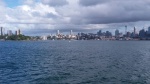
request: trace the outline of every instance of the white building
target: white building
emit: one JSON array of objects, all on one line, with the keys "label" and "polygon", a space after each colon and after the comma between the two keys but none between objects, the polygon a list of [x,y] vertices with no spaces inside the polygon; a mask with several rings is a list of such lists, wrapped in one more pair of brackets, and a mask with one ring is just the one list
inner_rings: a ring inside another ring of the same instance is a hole
[{"label": "white building", "polygon": [[47,40],[47,36],[41,36],[42,41],[43,40]]}]

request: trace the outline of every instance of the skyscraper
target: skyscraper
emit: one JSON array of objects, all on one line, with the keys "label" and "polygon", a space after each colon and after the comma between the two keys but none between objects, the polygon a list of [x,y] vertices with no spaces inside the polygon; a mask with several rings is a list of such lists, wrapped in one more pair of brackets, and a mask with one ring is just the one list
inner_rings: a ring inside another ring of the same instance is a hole
[{"label": "skyscraper", "polygon": [[136,28],[134,26],[134,30],[133,35],[135,38],[136,34]]},{"label": "skyscraper", "polygon": [[127,35],[127,24],[125,27],[125,35]]},{"label": "skyscraper", "polygon": [[136,34],[136,28],[134,26],[134,34]]},{"label": "skyscraper", "polygon": [[150,27],[148,27],[148,31],[147,34],[150,34]]},{"label": "skyscraper", "polygon": [[70,30],[70,35],[74,34],[73,33],[73,32],[74,31]]},{"label": "skyscraper", "polygon": [[139,31],[139,36],[141,37],[145,37],[146,35],[146,33],[144,29],[143,29]]},{"label": "skyscraper", "polygon": [[19,32],[15,31],[15,35],[19,34],[17,33]]},{"label": "skyscraper", "polygon": [[18,31],[19,36],[21,33],[20,28]]},{"label": "skyscraper", "polygon": [[119,35],[119,31],[120,30],[116,29],[115,34],[116,37],[120,36]]},{"label": "skyscraper", "polygon": [[60,32],[61,31],[57,30],[57,35],[61,34],[60,33]]},{"label": "skyscraper", "polygon": [[3,27],[1,27],[1,36],[3,36]]},{"label": "skyscraper", "polygon": [[100,30],[96,33],[100,36],[102,36],[102,30]]}]

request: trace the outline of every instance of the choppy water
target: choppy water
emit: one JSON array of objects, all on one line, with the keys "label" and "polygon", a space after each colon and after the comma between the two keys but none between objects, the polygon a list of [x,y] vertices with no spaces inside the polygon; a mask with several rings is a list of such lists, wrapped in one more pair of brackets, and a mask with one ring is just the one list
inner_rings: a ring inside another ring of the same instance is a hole
[{"label": "choppy water", "polygon": [[70,41],[72,42],[64,41],[2,41],[0,44],[0,84],[150,84],[150,41]]}]

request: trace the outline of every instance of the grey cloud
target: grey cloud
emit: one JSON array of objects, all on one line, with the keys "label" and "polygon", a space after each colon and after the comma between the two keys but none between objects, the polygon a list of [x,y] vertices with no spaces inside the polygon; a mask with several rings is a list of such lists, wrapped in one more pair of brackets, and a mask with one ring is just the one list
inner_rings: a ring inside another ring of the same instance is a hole
[{"label": "grey cloud", "polygon": [[48,13],[48,15],[47,13],[45,17],[47,18],[51,18],[55,19],[59,17],[58,16],[53,14],[54,13]]},{"label": "grey cloud", "polygon": [[48,13],[43,16],[44,15],[42,15],[38,12],[34,12],[31,14],[35,17],[38,17],[49,18],[55,19],[59,17],[58,16],[52,13]]},{"label": "grey cloud", "polygon": [[133,5],[136,6],[134,5],[139,6],[141,6],[137,4],[144,4],[142,3],[150,4],[150,1],[148,0],[79,0],[79,4],[83,6],[93,6],[101,4],[108,4],[109,2],[112,6],[115,5],[111,3],[118,3],[122,5],[125,4]]},{"label": "grey cloud", "polygon": [[69,3],[65,0],[41,0],[41,2],[50,6],[56,6],[54,7],[59,6],[63,6],[68,4]]},{"label": "grey cloud", "polygon": [[70,21],[76,24],[104,24],[117,23],[130,22],[145,21],[149,21],[150,19],[150,11],[149,13],[150,7],[150,1],[148,0],[131,0],[127,1],[121,0],[81,0],[78,2],[86,7],[83,7],[81,6],[80,14],[77,15],[72,17]]},{"label": "grey cloud", "polygon": [[[81,32],[82,32],[86,33],[90,31],[90,32],[93,31],[91,32],[96,31],[94,30],[96,29],[85,29],[86,26],[84,25],[85,26],[81,25],[72,25],[74,24],[70,25],[72,24],[64,25],[65,24],[59,25],[53,25],[53,28],[55,29],[48,29],[46,25],[48,24],[43,24],[45,25],[41,24],[37,24],[35,29],[30,29],[30,32],[26,31],[23,32],[30,35],[32,35],[36,36],[34,35],[39,35],[46,34],[44,35],[56,34],[57,30],[61,31],[59,32],[65,34],[69,34],[70,32],[70,30],[72,30],[74,34]],[[97,28],[96,30],[97,31]]]},{"label": "grey cloud", "polygon": [[83,5],[84,6],[91,6],[104,3],[109,1],[111,0],[79,0],[79,4]]},{"label": "grey cloud", "polygon": [[34,12],[31,14],[35,17],[36,15],[36,17],[40,17],[42,15],[38,12]]},{"label": "grey cloud", "polygon": [[[35,34],[56,32],[57,28],[58,29],[63,32],[70,32],[68,31],[72,30],[75,32],[83,32],[101,29],[102,28],[114,28],[121,27],[125,25],[129,25],[133,26],[137,24],[128,24],[133,22],[137,23],[141,21],[144,23],[140,23],[140,25],[144,25],[145,23],[142,21],[147,21],[146,25],[147,24],[149,24],[150,18],[150,0],[99,0],[41,0],[41,2],[36,3],[38,2],[33,3],[33,5],[29,5],[30,10],[28,11],[22,9],[27,9],[29,7],[24,6],[20,7],[22,8],[1,8],[1,5],[0,7],[1,11],[3,9],[3,10],[0,14],[1,19],[0,20],[5,22],[11,25],[16,24],[20,24],[25,26],[19,26],[16,28],[21,28],[23,27],[26,31],[26,29],[30,29],[31,33]],[[10,16],[6,18],[5,19],[6,16]],[[30,25],[34,25],[35,26],[30,26]],[[7,10],[6,12],[4,11]],[[93,26],[88,26],[91,25]]]}]

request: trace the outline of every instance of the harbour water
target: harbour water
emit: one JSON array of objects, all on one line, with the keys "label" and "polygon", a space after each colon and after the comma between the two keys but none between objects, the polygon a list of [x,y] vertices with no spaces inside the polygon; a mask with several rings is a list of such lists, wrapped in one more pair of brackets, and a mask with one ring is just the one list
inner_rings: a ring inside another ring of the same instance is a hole
[{"label": "harbour water", "polygon": [[150,41],[69,41],[14,41],[1,41],[0,44],[0,84],[150,84]]}]

